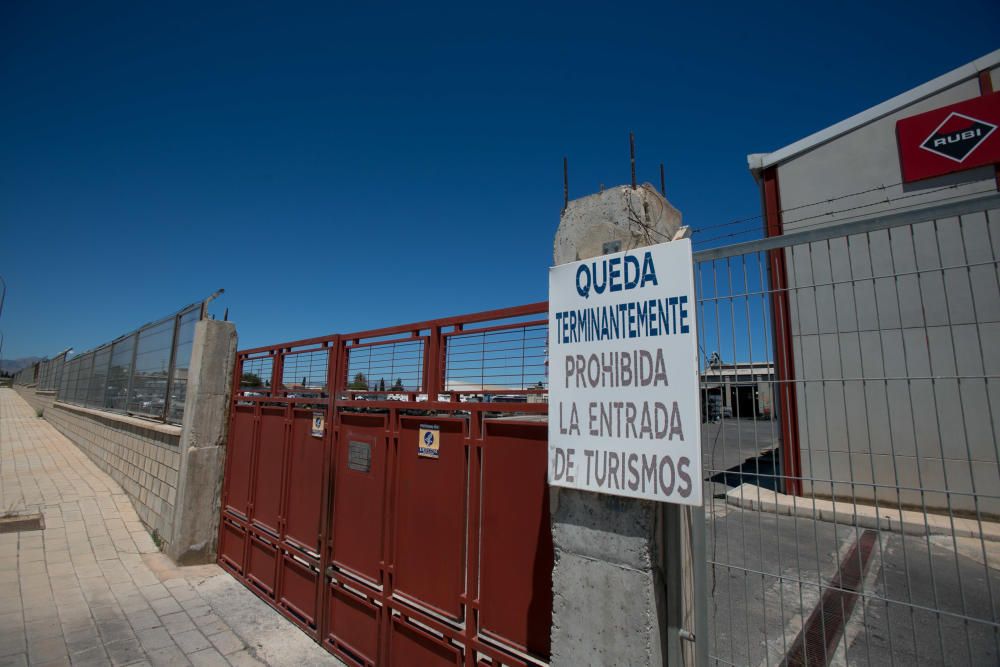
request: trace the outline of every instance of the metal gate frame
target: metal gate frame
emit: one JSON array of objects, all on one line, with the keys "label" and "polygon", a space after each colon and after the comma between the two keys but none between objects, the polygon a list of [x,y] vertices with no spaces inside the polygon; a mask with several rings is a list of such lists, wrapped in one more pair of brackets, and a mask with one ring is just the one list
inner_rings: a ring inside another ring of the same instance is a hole
[{"label": "metal gate frame", "polygon": [[[351,664],[430,664],[523,666],[547,663],[551,620],[552,549],[546,481],[545,360],[547,303],[541,303],[342,335],[334,335],[239,351],[236,365],[219,536],[219,564],[332,653]],[[352,354],[382,365],[391,356],[389,371],[401,374],[394,390],[370,377],[364,388],[351,381]],[[415,437],[421,424],[439,427],[442,457],[430,465],[416,458]],[[354,471],[348,459],[352,446],[368,452],[367,473]],[[419,502],[439,502],[433,522],[413,511]],[[322,438],[311,437],[312,418],[319,413],[326,419]],[[432,486],[419,482],[444,470]],[[244,376],[261,384],[246,387]],[[315,540],[307,528],[316,525]]]}]

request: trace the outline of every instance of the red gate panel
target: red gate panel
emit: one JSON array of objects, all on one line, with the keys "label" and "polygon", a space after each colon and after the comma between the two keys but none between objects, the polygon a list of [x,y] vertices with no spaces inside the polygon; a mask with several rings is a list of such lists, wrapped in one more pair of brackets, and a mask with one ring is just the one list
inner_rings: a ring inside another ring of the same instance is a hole
[{"label": "red gate panel", "polygon": [[255,461],[252,517],[253,523],[277,536],[279,532],[280,506],[284,467],[285,409],[280,407],[263,407],[261,411],[258,443]]},{"label": "red gate panel", "polygon": [[549,652],[552,599],[551,582],[553,551],[549,514],[549,492],[546,480],[547,422],[485,420],[482,456],[480,586],[480,630],[537,656],[547,656]]},{"label": "red gate panel", "polygon": [[372,599],[370,594],[346,587],[332,578],[326,592],[327,610],[327,625],[331,629],[325,639],[326,644],[360,664],[373,665],[377,663],[381,609]]},{"label": "red gate panel", "polygon": [[[397,459],[397,471],[394,532],[395,536],[394,562],[396,591],[428,608],[456,620],[462,619],[462,596],[465,590],[465,551],[468,466],[466,420],[405,417],[401,419]],[[440,449],[438,459],[418,456],[418,435],[421,424],[436,425],[440,428]]]},{"label": "red gate panel", "polygon": [[292,425],[288,456],[288,485],[285,509],[285,538],[304,547],[313,554],[318,554],[320,549],[319,538],[321,517],[324,500],[323,492],[326,438],[312,436],[312,424],[313,410],[297,410],[293,411]]},{"label": "red gate panel", "polygon": [[409,667],[457,667],[462,665],[462,652],[442,638],[437,637],[423,628],[407,622],[398,617],[393,617],[392,624],[390,662],[395,665],[405,665]]},{"label": "red gate panel", "polygon": [[385,492],[386,452],[386,421],[383,415],[345,415],[341,416],[334,468],[334,500],[331,529],[332,560],[335,565],[377,586],[382,584],[380,565],[383,558],[383,515]]},{"label": "red gate panel", "polygon": [[244,518],[249,517],[250,488],[255,419],[253,406],[236,405],[233,409],[233,421],[227,445],[226,488],[225,500],[226,508],[237,513]]},{"label": "red gate panel", "polygon": [[285,553],[280,561],[281,573],[280,577],[281,585],[280,603],[296,618],[311,629],[315,629],[316,611],[316,593],[320,578],[318,570],[306,561],[291,554]]},{"label": "red gate panel", "polygon": [[251,535],[246,574],[247,578],[252,582],[269,597],[273,598],[276,578],[277,551],[273,543],[266,537]]},{"label": "red gate panel", "polygon": [[246,530],[227,518],[223,517],[220,527],[219,554],[220,559],[240,574],[244,573],[244,565],[246,541]]}]

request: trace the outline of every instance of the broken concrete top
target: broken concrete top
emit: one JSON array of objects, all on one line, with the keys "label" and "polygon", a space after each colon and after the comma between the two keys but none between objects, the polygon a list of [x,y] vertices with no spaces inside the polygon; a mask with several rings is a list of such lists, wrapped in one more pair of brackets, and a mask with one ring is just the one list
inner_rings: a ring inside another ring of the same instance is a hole
[{"label": "broken concrete top", "polygon": [[605,244],[618,241],[623,251],[671,240],[681,225],[681,213],[668,202],[651,184],[645,183],[633,190],[629,185],[616,186],[595,194],[570,201],[567,207],[562,213],[554,244],[554,261],[556,265],[593,257],[608,253]]}]

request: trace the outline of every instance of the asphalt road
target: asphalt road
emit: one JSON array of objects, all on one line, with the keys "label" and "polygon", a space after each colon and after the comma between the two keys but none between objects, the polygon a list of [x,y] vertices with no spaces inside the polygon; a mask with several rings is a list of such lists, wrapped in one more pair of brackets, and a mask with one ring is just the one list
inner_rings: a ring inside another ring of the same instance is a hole
[{"label": "asphalt road", "polygon": [[706,471],[712,474],[728,470],[744,462],[778,446],[780,423],[776,420],[725,419],[718,422],[710,422],[702,425],[702,439],[703,461]]},{"label": "asphalt road", "polygon": [[[1000,664],[1000,543],[947,536],[904,535],[888,531],[875,531],[869,536],[870,556],[865,560],[850,549],[862,536],[865,529],[812,518],[783,516],[729,506],[721,494],[741,482],[769,482],[772,470],[769,456],[758,457],[777,446],[777,421],[728,420],[703,425],[703,455],[709,487],[706,491],[706,549],[711,656],[716,664],[757,665],[782,663],[793,651],[797,639],[811,616],[815,616],[813,640],[805,642],[807,664],[917,665]],[[851,553],[861,580],[848,585]],[[813,615],[826,593],[826,613]]]}]

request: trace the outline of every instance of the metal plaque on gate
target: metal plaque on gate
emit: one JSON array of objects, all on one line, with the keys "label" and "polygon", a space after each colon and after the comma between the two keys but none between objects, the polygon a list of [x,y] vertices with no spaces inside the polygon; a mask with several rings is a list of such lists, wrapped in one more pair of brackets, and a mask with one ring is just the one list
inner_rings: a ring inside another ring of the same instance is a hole
[{"label": "metal plaque on gate", "polygon": [[313,437],[322,438],[325,431],[325,414],[321,412],[314,412],[312,416],[312,429],[311,434]]},{"label": "metal plaque on gate", "polygon": [[357,441],[350,441],[348,452],[348,468],[360,472],[369,472],[371,465],[371,444]]},{"label": "metal plaque on gate", "polygon": [[421,424],[419,429],[418,456],[420,457],[438,459],[440,454],[440,431],[438,425],[433,425]]}]

